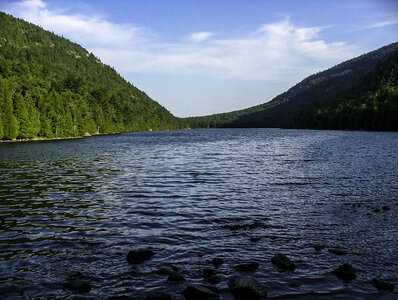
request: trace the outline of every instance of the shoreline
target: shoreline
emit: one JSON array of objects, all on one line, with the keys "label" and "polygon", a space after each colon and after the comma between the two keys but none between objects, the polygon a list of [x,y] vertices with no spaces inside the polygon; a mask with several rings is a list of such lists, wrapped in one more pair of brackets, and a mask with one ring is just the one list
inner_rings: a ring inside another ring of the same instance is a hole
[{"label": "shoreline", "polygon": [[90,134],[86,134],[82,136],[68,137],[57,137],[51,138],[41,137],[27,138],[23,139],[5,140],[0,140],[0,143],[10,143],[27,142],[46,141],[64,140],[83,139],[90,137],[96,136],[120,134],[124,132],[115,132],[113,133],[102,133]]},{"label": "shoreline", "polygon": [[23,139],[5,140],[0,140],[0,143],[9,143],[28,142],[43,141],[62,140],[81,139],[92,136],[94,135],[89,135],[91,136],[86,136],[68,137],[58,137],[52,138],[38,137]]}]

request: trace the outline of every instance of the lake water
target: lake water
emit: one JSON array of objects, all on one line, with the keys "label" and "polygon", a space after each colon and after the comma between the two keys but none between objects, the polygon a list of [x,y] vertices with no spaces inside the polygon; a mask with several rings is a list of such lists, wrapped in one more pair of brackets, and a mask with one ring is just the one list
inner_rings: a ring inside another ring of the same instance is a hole
[{"label": "lake water", "polygon": [[[300,295],[306,299],[310,291],[326,298],[353,298],[362,299],[366,296],[377,298],[381,295],[370,282],[374,277],[383,278],[395,284],[395,293],[383,294],[388,299],[398,297],[398,133],[288,130],[268,129],[225,129],[135,133],[92,137],[84,139],[0,144],[0,293],[3,299],[34,298],[50,298],[71,299],[75,297],[100,298],[128,296],[142,300],[150,290],[162,289],[177,299],[184,299],[180,293],[188,283],[204,283],[201,269],[212,267],[211,258],[222,257],[225,263],[215,269],[222,279],[218,286],[221,299],[234,299],[226,290],[228,278],[234,275],[252,276],[268,288],[268,298]],[[66,279],[77,272],[92,283],[90,293],[79,294],[62,287]],[[126,260],[127,251],[141,247],[152,247],[156,253],[150,260],[138,265],[129,265]],[[329,273],[346,261],[357,269],[357,278],[347,284]],[[284,253],[296,263],[295,272],[278,270],[270,261],[276,253]],[[186,279],[184,283],[167,282],[167,276],[154,274],[158,268],[175,265]],[[234,270],[231,266],[248,261],[258,261],[259,269],[244,274]],[[348,250],[348,255],[340,256],[328,252],[329,247],[339,247]],[[312,247],[317,244],[327,246],[318,252]]]}]

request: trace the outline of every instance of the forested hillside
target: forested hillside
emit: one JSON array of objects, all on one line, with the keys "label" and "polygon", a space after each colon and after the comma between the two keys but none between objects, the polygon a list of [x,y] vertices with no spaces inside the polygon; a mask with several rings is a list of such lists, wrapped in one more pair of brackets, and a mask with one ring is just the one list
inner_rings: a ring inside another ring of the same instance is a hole
[{"label": "forested hillside", "polygon": [[[208,127],[293,127],[298,126],[311,128],[315,124],[312,120],[305,123],[303,115],[310,116],[308,111],[312,111],[314,107],[320,107],[322,103],[329,103],[339,98],[349,90],[358,85],[365,76],[371,72],[380,64],[386,61],[398,47],[398,43],[394,43],[358,57],[342,63],[336,66],[308,77],[287,91],[276,97],[270,102],[246,109],[227,113],[201,117],[187,118],[191,127],[207,128]],[[361,84],[358,88],[352,91],[352,93],[362,93],[368,91],[369,85],[365,84]],[[319,114],[317,118],[323,118],[331,111],[327,110]],[[372,81],[373,87],[375,78],[367,78],[368,84]],[[349,125],[345,126],[343,124],[338,128],[349,128]],[[351,97],[357,97],[351,93]],[[297,117],[299,113],[302,117]]]},{"label": "forested hillside", "polygon": [[385,62],[381,63],[371,72],[350,89],[335,99],[320,104],[299,113],[292,119],[288,127],[296,128],[333,129],[368,130],[398,131],[398,50],[396,50]]},{"label": "forested hillside", "polygon": [[0,138],[5,140],[39,137],[48,138],[81,136],[87,134],[153,130],[179,129],[183,127],[183,121],[174,116],[144,93],[126,81],[111,68],[80,46],[66,39],[44,30],[39,27],[1,12],[0,13]]}]

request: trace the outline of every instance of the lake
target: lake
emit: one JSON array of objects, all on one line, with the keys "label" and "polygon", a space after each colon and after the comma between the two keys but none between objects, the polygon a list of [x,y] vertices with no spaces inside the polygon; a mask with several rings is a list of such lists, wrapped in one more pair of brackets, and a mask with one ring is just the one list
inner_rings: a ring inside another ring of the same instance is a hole
[{"label": "lake", "polygon": [[[308,297],[311,291],[324,299],[337,298],[363,299],[365,295],[381,295],[370,282],[375,276],[393,283],[398,291],[398,133],[261,129],[219,129],[132,133],[91,137],[83,139],[0,144],[0,293],[3,299],[29,298],[92,299],[128,296],[134,299],[143,299],[148,291],[160,288],[177,299],[184,299],[180,292],[190,283],[203,284],[202,272],[203,268],[214,268],[222,280],[218,285],[221,299],[234,299],[227,289],[228,279],[233,275],[251,276],[268,288],[268,297]],[[126,262],[126,253],[135,248],[151,248],[156,253],[151,259],[135,266]],[[80,276],[90,281],[91,292],[78,294],[62,284],[72,276]],[[330,273],[345,261],[357,270],[357,278],[350,282],[344,282]],[[296,265],[295,271],[281,271],[270,262],[276,253],[286,254]],[[167,276],[154,273],[160,268],[173,266],[187,281],[180,283],[167,282]],[[241,273],[232,267],[238,263],[259,262],[258,270]],[[336,255],[327,250],[336,247],[344,249],[347,255]],[[214,267],[211,262],[214,257],[222,257],[224,264]],[[384,296],[398,297],[397,292]],[[325,246],[317,252],[315,245]]]}]

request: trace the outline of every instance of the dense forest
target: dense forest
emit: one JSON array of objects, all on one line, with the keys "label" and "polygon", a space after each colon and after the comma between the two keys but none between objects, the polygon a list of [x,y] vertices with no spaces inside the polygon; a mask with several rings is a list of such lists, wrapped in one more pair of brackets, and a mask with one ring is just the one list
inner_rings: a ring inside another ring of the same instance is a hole
[{"label": "dense forest", "polygon": [[290,121],[289,128],[337,129],[365,130],[398,131],[398,49],[385,61],[381,63],[373,70],[352,87],[334,99],[319,104],[309,109],[301,111]]},{"label": "dense forest", "polygon": [[7,140],[40,137],[46,138],[83,136],[90,134],[132,131],[163,130],[184,128],[183,121],[175,117],[163,107],[126,81],[112,68],[104,64],[96,57],[80,46],[37,26],[0,12],[0,139]]},{"label": "dense forest", "polygon": [[[266,103],[246,109],[233,112],[201,117],[186,118],[192,128],[233,127],[270,127],[293,128],[344,129],[391,130],[396,130],[394,115],[397,106],[396,71],[398,43],[394,43],[379,49],[342,63],[329,69],[310,76],[288,90]],[[374,115],[370,116],[370,109]]]}]

